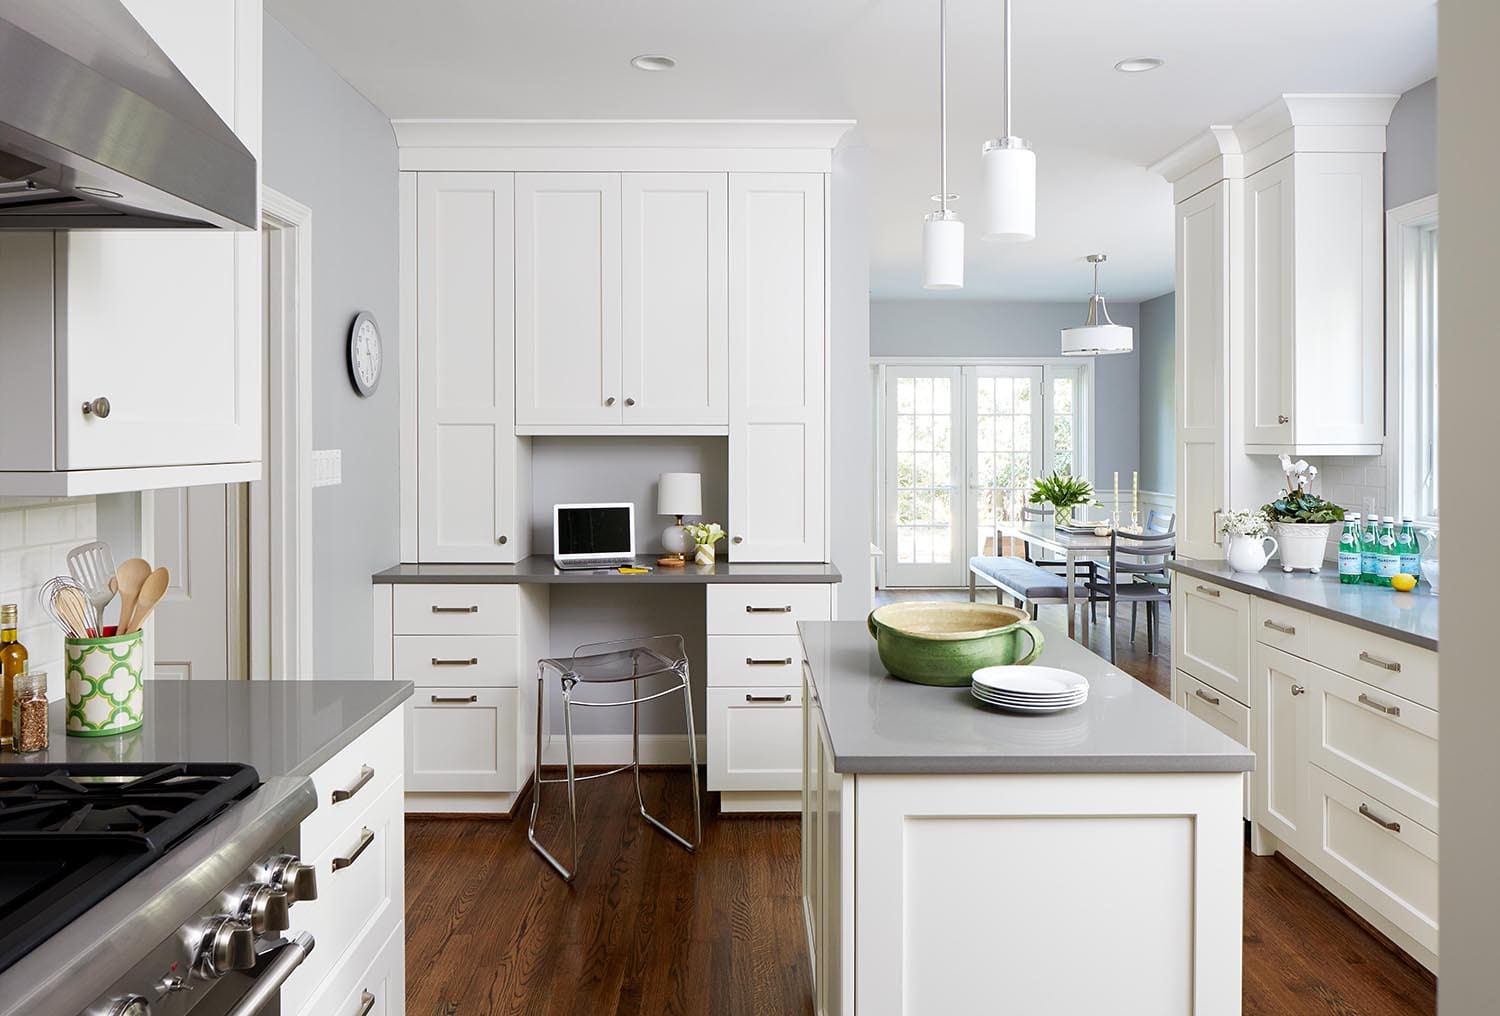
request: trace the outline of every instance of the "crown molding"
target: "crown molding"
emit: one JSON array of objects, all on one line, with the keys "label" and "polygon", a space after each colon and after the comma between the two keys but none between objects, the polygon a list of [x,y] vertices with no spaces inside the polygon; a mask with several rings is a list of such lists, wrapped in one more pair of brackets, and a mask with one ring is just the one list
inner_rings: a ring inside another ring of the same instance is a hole
[{"label": "crown molding", "polygon": [[1220,181],[1242,176],[1242,153],[1239,139],[1232,127],[1225,125],[1214,125],[1149,166],[1149,171],[1167,179],[1174,186],[1174,201],[1179,202]]},{"label": "crown molding", "polygon": [[435,118],[403,118],[392,121],[399,148],[490,148],[494,149],[565,148],[654,148],[810,149],[832,150],[855,124],[855,120],[839,119],[796,120],[556,119]]}]

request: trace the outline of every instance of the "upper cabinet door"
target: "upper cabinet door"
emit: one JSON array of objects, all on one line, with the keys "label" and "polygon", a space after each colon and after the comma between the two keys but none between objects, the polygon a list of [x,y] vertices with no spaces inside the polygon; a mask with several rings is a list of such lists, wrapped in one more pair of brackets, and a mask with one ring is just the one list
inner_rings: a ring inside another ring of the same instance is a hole
[{"label": "upper cabinet door", "polygon": [[656,173],[624,175],[622,186],[623,356],[621,389],[624,425],[681,426],[704,425],[721,427],[727,424],[728,342],[727,178],[726,174]]},{"label": "upper cabinet door", "polygon": [[615,424],[621,423],[625,396],[621,388],[620,175],[587,173],[522,173],[515,176],[516,422],[519,427]]},{"label": "upper cabinet door", "polygon": [[526,553],[529,518],[520,515],[527,485],[516,482],[529,471],[517,469],[520,440],[514,434],[513,176],[508,173],[462,173],[419,173],[417,185],[417,304],[418,454],[418,535],[420,560],[436,562],[513,562]]},{"label": "upper cabinet door", "polygon": [[826,413],[825,211],[823,174],[749,174],[730,176],[730,334],[729,525],[732,560],[752,562],[826,561]]},{"label": "upper cabinet door", "polygon": [[1293,435],[1293,410],[1295,399],[1294,236],[1293,161],[1290,156],[1249,177],[1245,183],[1245,378],[1246,444],[1289,444]]}]

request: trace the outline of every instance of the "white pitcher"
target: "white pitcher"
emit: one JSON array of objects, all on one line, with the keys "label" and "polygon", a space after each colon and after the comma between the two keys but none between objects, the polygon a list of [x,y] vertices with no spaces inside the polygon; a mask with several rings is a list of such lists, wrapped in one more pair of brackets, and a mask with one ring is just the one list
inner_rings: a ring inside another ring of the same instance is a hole
[{"label": "white pitcher", "polygon": [[[1278,542],[1272,535],[1259,538],[1242,534],[1230,534],[1225,554],[1226,561],[1233,571],[1252,573],[1262,570],[1270,557],[1280,548]],[[1270,550],[1266,549],[1266,543],[1270,543]]]}]

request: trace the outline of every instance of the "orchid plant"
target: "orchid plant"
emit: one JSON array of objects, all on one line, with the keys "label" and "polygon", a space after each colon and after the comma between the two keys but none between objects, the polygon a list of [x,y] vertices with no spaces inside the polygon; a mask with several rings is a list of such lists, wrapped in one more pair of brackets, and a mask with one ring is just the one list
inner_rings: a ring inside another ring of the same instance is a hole
[{"label": "orchid plant", "polygon": [[1287,454],[1281,454],[1279,458],[1286,482],[1277,499],[1263,506],[1261,512],[1270,522],[1286,524],[1327,524],[1342,521],[1344,517],[1343,508],[1312,492],[1311,488],[1319,470],[1302,459],[1293,462]]}]

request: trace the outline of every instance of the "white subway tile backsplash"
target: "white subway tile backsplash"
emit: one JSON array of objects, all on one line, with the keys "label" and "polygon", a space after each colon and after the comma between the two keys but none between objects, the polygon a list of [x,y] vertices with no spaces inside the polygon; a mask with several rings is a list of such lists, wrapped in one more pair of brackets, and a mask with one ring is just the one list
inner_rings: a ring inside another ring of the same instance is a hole
[{"label": "white subway tile backsplash", "polygon": [[1384,488],[1387,482],[1387,471],[1384,466],[1369,466],[1364,468],[1364,482],[1367,486]]},{"label": "white subway tile backsplash", "polygon": [[49,578],[67,572],[66,553],[76,545],[97,538],[96,506],[93,498],[64,499],[0,498],[0,602],[18,604],[20,620],[20,637],[29,650],[29,668],[49,674],[49,695],[56,699],[63,693],[62,634],[42,611],[38,598],[39,587]]},{"label": "white subway tile backsplash", "polygon": [[21,512],[10,512],[0,511],[0,548],[7,549],[19,547],[25,543],[23,518]]},{"label": "white subway tile backsplash", "polygon": [[24,509],[24,538],[27,545],[33,546],[49,544],[73,539],[76,535],[77,506],[69,504]]}]

